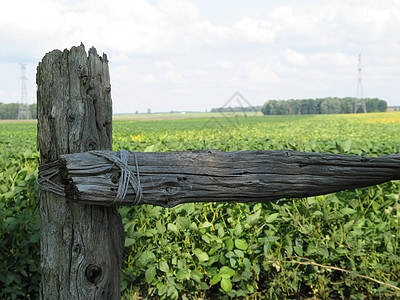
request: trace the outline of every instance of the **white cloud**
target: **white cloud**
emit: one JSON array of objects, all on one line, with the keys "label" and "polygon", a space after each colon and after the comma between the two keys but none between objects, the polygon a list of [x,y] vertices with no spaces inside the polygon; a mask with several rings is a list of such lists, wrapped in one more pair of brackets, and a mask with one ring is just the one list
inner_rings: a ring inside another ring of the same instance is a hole
[{"label": "white cloud", "polygon": [[234,68],[234,64],[229,60],[227,59],[219,59],[215,61],[213,65],[218,68],[228,70],[230,70]]},{"label": "white cloud", "polygon": [[110,71],[111,75],[111,78],[112,82],[117,81],[124,84],[129,86],[129,84],[133,82],[135,84],[157,84],[159,83],[159,79],[153,74],[149,72],[142,73],[132,70],[131,66],[126,64],[125,64],[123,65],[118,65]]},{"label": "white cloud", "polygon": [[174,69],[174,68],[173,64],[169,61],[154,61],[154,63],[153,63],[156,69],[165,69],[169,70]]},{"label": "white cloud", "polygon": [[240,20],[235,26],[235,30],[236,29],[240,37],[244,38],[244,39],[252,42],[256,42],[269,44],[273,43],[275,36],[276,38],[276,33],[277,29],[275,25],[267,20],[256,20],[251,18],[245,17]]},{"label": "white cloud", "polygon": [[279,78],[277,74],[273,71],[270,65],[260,61],[252,60],[250,61],[246,61],[243,65],[244,72],[248,77],[251,80],[255,82],[262,83],[274,83],[279,82]]},{"label": "white cloud", "polygon": [[181,84],[185,82],[185,81],[181,73],[177,71],[167,71],[163,73],[163,76],[168,82],[176,84]]},{"label": "white cloud", "polygon": [[296,66],[300,67],[304,67],[308,65],[308,60],[306,55],[300,52],[295,51],[291,49],[285,49],[283,53],[288,62]]}]

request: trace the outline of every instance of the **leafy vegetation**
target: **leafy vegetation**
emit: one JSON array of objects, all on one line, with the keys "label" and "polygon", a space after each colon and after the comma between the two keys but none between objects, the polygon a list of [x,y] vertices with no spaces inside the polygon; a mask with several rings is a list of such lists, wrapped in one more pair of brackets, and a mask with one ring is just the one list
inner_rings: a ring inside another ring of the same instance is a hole
[{"label": "leafy vegetation", "polygon": [[[393,181],[378,186],[303,199],[283,199],[274,203],[226,204],[205,203],[185,204],[171,209],[149,206],[119,208],[126,232],[125,252],[123,261],[122,288],[125,300],[142,297],[169,299],[228,299],[234,297],[270,298],[274,299],[314,297],[318,299],[347,298],[352,299],[381,298],[394,299],[400,296],[399,260],[400,214],[400,181]],[[134,151],[168,151],[212,148],[227,151],[262,149],[266,150],[287,149],[302,151],[378,156],[399,153],[400,113],[350,115],[276,116],[196,119],[157,121],[115,121],[113,128],[114,150],[123,149]],[[35,149],[35,123],[2,123],[0,134],[0,212],[2,221],[0,225],[0,299],[36,298],[39,279],[39,221],[36,181],[37,177],[38,155]]]},{"label": "leafy vegetation", "polygon": [[[356,98],[347,97],[347,98],[328,97],[328,98],[292,100],[268,100],[263,106],[261,110],[264,115],[285,115],[308,114],[335,114],[354,113]],[[385,112],[388,106],[386,101],[375,98],[362,99],[365,101],[367,112]]]},{"label": "leafy vegetation", "polygon": [[[11,119],[18,119],[19,105],[18,103],[9,103],[5,104],[0,102],[0,120]],[[35,102],[34,104],[28,105],[27,106],[28,109],[30,113],[30,115],[32,119],[36,119],[36,114],[37,106]]]},{"label": "leafy vegetation", "polygon": [[38,154],[34,149],[36,133],[33,123],[22,123],[10,124],[0,124],[0,174],[0,294],[0,299],[34,299],[38,297],[40,278],[40,247],[39,243],[40,237],[40,218],[38,208],[38,188],[37,184]]}]

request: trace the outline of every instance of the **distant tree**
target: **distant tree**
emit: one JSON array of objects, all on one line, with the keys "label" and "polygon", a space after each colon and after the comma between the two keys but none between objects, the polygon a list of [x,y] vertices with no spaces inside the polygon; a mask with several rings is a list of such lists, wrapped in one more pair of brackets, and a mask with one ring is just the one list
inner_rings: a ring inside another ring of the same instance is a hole
[{"label": "distant tree", "polygon": [[298,101],[297,101],[293,99],[289,99],[291,100],[287,100],[288,106],[288,110],[290,115],[295,115],[300,113],[299,109],[299,105]]},{"label": "distant tree", "polygon": [[388,107],[388,106],[387,102],[383,100],[379,100],[378,105],[378,110],[381,112],[386,112]]},{"label": "distant tree", "polygon": [[37,119],[37,105],[38,104],[34,103],[30,105],[29,106],[30,115],[31,119]]},{"label": "distant tree", "polygon": [[0,103],[0,119],[17,119],[19,106],[17,103],[7,103],[9,104]]},{"label": "distant tree", "polygon": [[346,97],[348,98],[344,98],[340,99],[341,112],[339,113],[353,113],[354,111],[354,107],[355,101],[354,103],[354,98]]},{"label": "distant tree", "polygon": [[340,103],[338,99],[336,98],[329,98],[322,100],[320,106],[320,113],[323,114],[335,114],[340,113]]},{"label": "distant tree", "polygon": [[[9,103],[5,104],[0,102],[0,119],[16,119],[18,118],[19,108],[19,104],[17,103]],[[36,103],[35,103],[28,106],[29,112],[30,110],[30,115],[32,119],[36,119],[37,117],[37,107]]]},{"label": "distant tree", "polygon": [[[291,99],[286,101],[284,100],[268,100],[263,106],[261,111],[262,111],[264,115],[279,115],[286,114],[290,115],[299,114],[328,114],[349,113],[353,113],[356,99],[351,97],[344,98],[330,97],[325,98],[311,99],[303,99],[297,100]],[[376,98],[371,99],[365,99],[367,112],[383,112],[387,110],[387,102]]]},{"label": "distant tree", "polygon": [[383,100],[381,100],[377,98],[373,98],[371,99],[365,99],[366,106],[367,110],[367,112],[385,112],[387,109],[387,102]]},{"label": "distant tree", "polygon": [[266,103],[265,108],[266,114],[273,115],[278,115],[279,113],[279,101],[277,100],[271,100]]}]

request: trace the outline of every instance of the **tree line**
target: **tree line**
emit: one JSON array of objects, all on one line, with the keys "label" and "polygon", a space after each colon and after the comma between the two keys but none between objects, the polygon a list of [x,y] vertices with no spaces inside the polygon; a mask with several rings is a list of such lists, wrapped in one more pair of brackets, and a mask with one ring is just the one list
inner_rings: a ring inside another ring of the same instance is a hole
[{"label": "tree line", "polygon": [[[20,104],[16,103],[4,103],[0,102],[0,118],[1,120],[10,119],[18,119],[19,107]],[[36,119],[37,117],[37,104],[35,103],[33,104],[27,105],[28,109],[30,112],[30,118],[32,119]]]},{"label": "tree line", "polygon": [[[290,115],[313,114],[337,114],[354,113],[357,98],[349,97],[344,98],[330,97],[325,98],[311,99],[270,100],[268,100],[263,106],[261,110],[264,115]],[[367,98],[362,100],[365,101],[367,112],[385,112],[388,106],[386,101],[376,98]],[[363,109],[359,107],[357,112],[363,112]]]}]

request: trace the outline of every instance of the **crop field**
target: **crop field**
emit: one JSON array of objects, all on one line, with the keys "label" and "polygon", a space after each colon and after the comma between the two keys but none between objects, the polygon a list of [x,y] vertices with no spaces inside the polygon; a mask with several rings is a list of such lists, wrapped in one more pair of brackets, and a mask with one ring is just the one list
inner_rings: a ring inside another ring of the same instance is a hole
[{"label": "crop field", "polygon": [[[301,199],[283,199],[275,202],[243,204],[233,203],[207,203],[185,204],[169,209],[153,206],[127,207],[119,208],[126,234],[122,279],[123,299],[229,299],[234,297],[248,299],[396,299],[400,297],[400,202],[400,181],[393,181],[376,186]],[[218,149],[223,151],[287,149],[306,152],[337,153],[362,156],[381,156],[400,153],[400,112],[348,115],[262,116],[232,116],[228,118],[215,114],[148,119],[115,118],[113,124],[113,150],[148,151],[181,151],[201,149]],[[37,171],[40,157],[36,150],[36,122],[1,122],[0,130],[0,299],[37,299],[40,279],[40,221],[38,200]]]}]

